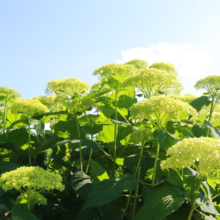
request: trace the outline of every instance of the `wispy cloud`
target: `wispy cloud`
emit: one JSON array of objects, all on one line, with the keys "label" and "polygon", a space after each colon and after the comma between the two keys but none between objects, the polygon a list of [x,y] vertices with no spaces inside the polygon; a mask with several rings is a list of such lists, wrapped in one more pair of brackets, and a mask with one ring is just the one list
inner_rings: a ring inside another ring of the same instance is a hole
[{"label": "wispy cloud", "polygon": [[211,57],[209,52],[205,51],[204,45],[184,44],[183,45],[175,44],[160,43],[147,48],[142,47],[138,48],[133,48],[126,51],[122,51],[122,61],[117,61],[123,63],[133,59],[141,59],[145,60],[150,64],[157,62],[167,62],[173,64],[181,77],[202,76],[206,76],[207,74],[206,69],[210,67],[211,61]]}]

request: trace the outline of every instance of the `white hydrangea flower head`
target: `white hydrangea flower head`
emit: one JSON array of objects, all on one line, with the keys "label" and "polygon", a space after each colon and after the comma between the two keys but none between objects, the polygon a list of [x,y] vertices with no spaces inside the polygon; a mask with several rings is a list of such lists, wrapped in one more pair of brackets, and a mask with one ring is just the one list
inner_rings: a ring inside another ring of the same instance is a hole
[{"label": "white hydrangea flower head", "polygon": [[6,95],[7,96],[6,101],[8,101],[16,98],[20,98],[21,96],[22,95],[15,90],[7,87],[1,86],[0,89],[0,93],[2,93]]},{"label": "white hydrangea flower head", "polygon": [[125,76],[131,75],[135,69],[136,68],[132,65],[120,64],[112,63],[100,67],[96,69],[92,74],[97,76],[99,80],[103,80],[104,79],[108,80],[110,76],[114,75]]},{"label": "white hydrangea flower head", "polygon": [[33,116],[34,114],[38,113],[47,112],[48,110],[49,109],[38,100],[36,99],[17,99],[11,104],[10,108],[12,113],[21,113],[27,117],[29,118]]},{"label": "white hydrangea flower head", "polygon": [[212,97],[217,97],[215,96],[219,95],[220,87],[220,76],[218,75],[211,75],[209,76],[208,76],[197,81],[197,82],[194,87],[198,90],[203,89],[207,91]]},{"label": "white hydrangea flower head", "polygon": [[76,78],[64,78],[62,79],[58,79],[50,81],[47,85],[46,90],[46,94],[52,94],[61,95],[65,97],[72,97],[76,94],[80,95],[88,91],[90,88],[89,84],[81,81]]},{"label": "white hydrangea flower head", "polygon": [[62,101],[60,97],[55,95],[51,95],[47,96],[37,96],[32,99],[36,99],[38,100],[44,105],[52,112],[56,112],[64,110],[63,109]]},{"label": "white hydrangea flower head", "polygon": [[124,87],[131,87],[136,88],[141,92],[143,93],[146,98],[150,98],[150,97],[159,95],[162,93],[169,95],[170,94],[179,94],[183,87],[182,83],[178,79],[177,75],[171,73],[167,73],[166,71],[154,69],[150,69],[140,69],[138,70],[133,74],[127,77],[124,81],[122,85]]},{"label": "white hydrangea flower head", "polygon": [[62,183],[62,177],[58,174],[52,173],[39,167],[27,167],[23,166],[9,172],[6,172],[1,175],[0,180],[0,185],[5,191],[11,189],[15,189],[19,191],[23,188],[28,188],[36,191],[37,190],[45,190],[47,191],[55,189],[62,191],[64,187]]},{"label": "white hydrangea flower head", "polygon": [[201,176],[206,176],[210,174],[211,173],[215,172],[219,173],[220,169],[220,142],[219,140],[207,137],[201,137],[199,138],[187,138],[168,149],[167,154],[168,157],[170,154],[170,157],[161,163],[161,168],[164,169],[162,170],[171,168],[172,169],[182,169],[188,166],[189,167],[194,166],[195,168],[195,162],[199,162],[198,169],[200,170],[197,170]]},{"label": "white hydrangea flower head", "polygon": [[139,59],[133,59],[135,60],[131,60],[125,63],[126,64],[135,66],[136,69],[144,69],[148,68],[148,64],[147,61],[146,61]]},{"label": "white hydrangea flower head", "polygon": [[176,95],[172,94],[173,95],[168,96],[174,99],[177,99],[182,101],[185,102],[189,103],[199,97],[196,96],[191,94],[180,95]]},{"label": "white hydrangea flower head", "polygon": [[159,63],[154,63],[148,68],[155,68],[153,69],[163,70],[169,73],[175,74],[177,75],[178,73],[174,66],[175,65],[169,64],[171,63],[157,62]]},{"label": "white hydrangea flower head", "polygon": [[166,123],[170,120],[174,119],[178,119],[182,112],[186,112],[193,115],[198,113],[197,112],[197,111],[187,103],[179,100],[176,100],[166,96],[152,96],[152,97],[146,100],[144,100],[134,104],[130,109],[131,117],[132,119],[136,119],[141,120],[148,119],[153,121],[156,120],[157,126],[160,128],[166,126]]}]

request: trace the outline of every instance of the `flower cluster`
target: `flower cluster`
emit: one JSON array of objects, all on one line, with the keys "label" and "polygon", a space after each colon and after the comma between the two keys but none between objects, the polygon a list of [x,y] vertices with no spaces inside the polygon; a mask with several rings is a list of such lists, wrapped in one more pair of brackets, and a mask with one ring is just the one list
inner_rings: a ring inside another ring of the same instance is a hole
[{"label": "flower cluster", "polygon": [[171,98],[181,100],[181,101],[189,103],[195,99],[199,97],[196,96],[191,94],[187,94],[183,95],[170,95]]},{"label": "flower cluster", "polygon": [[148,68],[148,63],[146,61],[139,59],[135,59],[130,61],[129,61],[124,64],[126,64],[135,66],[136,69],[144,69]]},{"label": "flower cluster", "polygon": [[62,95],[66,97],[71,96],[69,97],[73,97],[76,94],[81,94],[90,89],[89,83],[83,82],[75,78],[64,78],[62,79],[58,79],[50,81],[47,85],[46,90],[46,94],[51,94]]},{"label": "flower cluster", "polygon": [[216,97],[214,96],[218,95],[220,87],[220,76],[218,75],[211,75],[209,76],[208,76],[197,81],[197,82],[194,87],[198,90],[201,89],[205,89],[210,95]]},{"label": "flower cluster", "polygon": [[189,138],[177,143],[177,144],[168,149],[167,154],[167,155],[171,155],[170,158],[169,158],[161,163],[161,168],[164,169],[170,169],[168,168],[176,169],[180,169],[184,168],[188,166],[190,167],[193,166],[195,167],[195,162],[199,162],[199,166],[198,164],[197,169],[201,176],[206,176],[211,173],[215,171],[215,172],[219,172],[220,166],[220,141],[212,138],[204,137],[200,137],[202,138]]},{"label": "flower cluster", "polygon": [[129,141],[135,143],[141,143],[149,141],[153,139],[153,136],[151,131],[149,130],[151,129],[145,128],[144,129],[138,130],[136,130],[131,134],[130,139]]},{"label": "flower cluster", "polygon": [[141,92],[143,93],[146,98],[147,98],[161,94],[161,93],[170,94],[174,93],[175,94],[179,94],[180,92],[183,88],[183,86],[176,75],[174,74],[168,73],[165,71],[155,69],[151,68],[153,69],[140,69],[136,71],[137,72],[127,77],[124,81],[122,85],[122,86],[127,87],[132,87],[136,88]]},{"label": "flower cluster", "polygon": [[20,96],[22,95],[15,90],[7,87],[1,86],[0,89],[0,93],[1,93],[5,94],[7,98],[6,97],[6,101],[8,101],[12,99],[18,98],[22,97]]},{"label": "flower cluster", "polygon": [[13,113],[21,113],[27,117],[30,117],[37,113],[41,112],[45,112],[49,109],[38,100],[36,99],[16,99],[10,106],[12,114]]},{"label": "flower cluster", "polygon": [[39,190],[45,190],[47,191],[55,189],[62,191],[64,187],[62,183],[61,184],[62,178],[59,174],[55,174],[43,169],[44,168],[36,167],[27,167],[23,166],[23,167],[18,168],[15,170],[8,172],[2,174],[0,178],[0,185],[5,191],[11,189],[15,189],[19,191],[23,188],[26,188],[34,190],[34,191]]},{"label": "flower cluster", "polygon": [[163,70],[169,73],[175,74],[177,75],[178,73],[174,66],[174,65],[168,63],[160,62],[158,63],[154,63],[148,68],[155,68],[153,69]]},{"label": "flower cluster", "polygon": [[62,101],[60,97],[58,96],[52,95],[48,95],[50,96],[37,96],[32,99],[36,99],[38,100],[44,105],[51,111],[53,112],[62,111],[63,109]]},{"label": "flower cluster", "polygon": [[144,100],[134,104],[130,109],[131,115],[132,118],[142,120],[146,118],[153,121],[157,119],[157,127],[161,127],[165,126],[168,120],[176,119],[180,116],[182,112],[186,112],[193,115],[197,113],[197,111],[187,103],[167,97],[168,96],[154,96],[146,100]]},{"label": "flower cluster", "polygon": [[87,110],[91,108],[95,105],[95,102],[90,98],[82,97],[83,98],[79,97],[80,98],[77,98],[70,100],[69,101],[66,106],[67,106],[68,111],[72,113],[73,114],[78,113],[76,112],[81,112],[81,113],[86,111]]},{"label": "flower cluster", "polygon": [[110,76],[115,75],[123,76],[123,75],[127,76],[132,74],[135,69],[136,68],[132,65],[121,64],[111,63],[113,64],[108,64],[101,67],[97,69],[93,72],[93,75],[97,75],[100,80],[104,79],[108,79]]},{"label": "flower cluster", "polygon": [[20,201],[24,200],[22,201],[26,200],[27,202],[28,198],[31,202],[30,206],[31,205],[32,208],[35,205],[47,205],[47,199],[37,191],[29,191],[31,192],[22,193],[17,199],[17,201],[21,200]]}]

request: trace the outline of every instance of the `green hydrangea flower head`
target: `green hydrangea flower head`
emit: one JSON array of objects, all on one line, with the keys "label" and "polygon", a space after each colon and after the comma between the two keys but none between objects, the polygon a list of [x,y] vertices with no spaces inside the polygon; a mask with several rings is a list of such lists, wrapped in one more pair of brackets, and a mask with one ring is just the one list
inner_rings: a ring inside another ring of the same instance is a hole
[{"label": "green hydrangea flower head", "polygon": [[39,193],[46,191],[54,190],[55,189],[60,191],[64,190],[64,186],[62,183],[62,177],[58,174],[52,173],[39,167],[27,167],[23,166],[9,172],[3,173],[0,178],[0,185],[5,191],[9,190],[14,189],[20,192],[22,194],[17,198],[17,202],[27,203],[28,205],[28,209],[30,210],[32,209],[34,205],[45,205],[48,203],[47,202],[46,198],[42,195]]},{"label": "green hydrangea flower head", "polygon": [[108,80],[110,76],[114,75],[125,76],[131,75],[135,69],[136,68],[132,65],[120,64],[112,63],[100,67],[96,69],[92,74],[97,76],[99,80],[103,80],[104,79]]},{"label": "green hydrangea flower head", "polygon": [[181,113],[186,112],[193,115],[197,113],[197,111],[187,103],[183,102],[179,100],[176,100],[166,96],[152,96],[152,97],[146,100],[144,100],[134,104],[130,109],[131,117],[133,119],[143,120],[146,119],[152,120],[154,123],[156,119],[156,121],[157,127],[161,128],[165,126],[169,120],[176,119],[180,117]]},{"label": "green hydrangea flower head", "polygon": [[218,75],[212,75],[208,76],[197,81],[194,87],[198,90],[203,89],[207,91],[212,97],[217,97],[215,96],[219,95],[220,87],[220,76]]},{"label": "green hydrangea flower head", "polygon": [[140,69],[136,71],[137,72],[127,77],[124,81],[122,85],[124,87],[132,87],[136,88],[141,92],[143,93],[146,98],[150,98],[152,96],[156,96],[162,94],[160,93],[164,93],[168,95],[171,94],[179,94],[183,87],[182,83],[178,79],[177,75],[172,74],[165,71],[155,69],[151,68],[153,69]]},{"label": "green hydrangea flower head", "polygon": [[[198,172],[202,176],[206,176],[214,172],[215,172],[219,173],[220,167],[220,142],[219,140],[207,137],[202,137],[198,138],[187,138],[168,149],[167,154],[168,157],[170,154],[170,157],[161,163],[161,168],[164,169],[162,170],[171,168],[172,169],[182,169],[188,166],[189,167],[193,166],[196,167]],[[195,162],[199,162],[199,165],[197,167],[195,166]]]},{"label": "green hydrangea flower head", "polygon": [[16,202],[28,203],[28,198],[31,202],[30,207],[31,210],[34,205],[47,205],[47,199],[37,191],[32,191],[24,193],[23,193],[19,196],[17,198]]},{"label": "green hydrangea flower head", "polygon": [[152,133],[150,129],[146,128],[143,129],[137,130],[136,130],[131,134],[130,138],[130,142],[136,143],[140,143],[147,142],[153,139],[154,139]]},{"label": "green hydrangea flower head", "polygon": [[153,68],[159,70],[163,70],[169,73],[175,74],[177,75],[178,73],[174,66],[174,65],[167,63],[161,62],[157,62],[159,63],[154,63],[148,68]]},{"label": "green hydrangea flower head", "polygon": [[47,96],[37,96],[32,99],[36,99],[38,100],[44,105],[52,112],[62,111],[63,109],[62,101],[60,97],[55,95],[51,95]]},{"label": "green hydrangea flower head", "polygon": [[7,87],[1,86],[0,89],[0,95],[1,93],[6,95],[7,96],[6,101],[8,101],[12,99],[18,98],[22,97],[20,96],[22,95],[15,90]]},{"label": "green hydrangea flower head", "polygon": [[47,112],[48,110],[49,109],[38,100],[36,99],[17,99],[11,104],[10,108],[12,113],[21,113],[25,116],[29,118],[33,116],[34,114],[38,113]]},{"label": "green hydrangea flower head", "polygon": [[195,99],[199,97],[196,96],[191,94],[180,95],[176,95],[172,94],[174,95],[170,95],[171,98],[181,100],[181,101],[189,103]]},{"label": "green hydrangea flower head", "polygon": [[27,167],[23,166],[9,172],[6,172],[1,175],[0,180],[0,185],[6,192],[6,190],[15,189],[19,191],[23,188],[30,189],[34,190],[34,191],[38,190],[42,190],[47,191],[56,189],[61,191],[65,188],[64,187],[62,183],[61,184],[62,178],[59,174],[52,173],[39,167]]},{"label": "green hydrangea flower head", "polygon": [[94,103],[93,99],[84,97],[78,97],[80,98],[76,98],[68,101],[70,102],[67,103],[67,108],[70,113],[74,114],[78,112],[81,112],[82,113],[93,107],[95,105],[95,101]]},{"label": "green hydrangea flower head", "polygon": [[82,94],[89,90],[90,88],[89,84],[81,81],[76,78],[64,78],[62,79],[58,79],[50,81],[47,85],[46,90],[46,94],[52,94],[61,95],[65,97],[69,97],[68,96],[72,97],[76,94]]},{"label": "green hydrangea flower head", "polygon": [[133,59],[135,60],[131,60],[125,63],[127,65],[131,65],[135,66],[136,69],[144,69],[148,68],[148,63],[146,61],[139,59]]}]

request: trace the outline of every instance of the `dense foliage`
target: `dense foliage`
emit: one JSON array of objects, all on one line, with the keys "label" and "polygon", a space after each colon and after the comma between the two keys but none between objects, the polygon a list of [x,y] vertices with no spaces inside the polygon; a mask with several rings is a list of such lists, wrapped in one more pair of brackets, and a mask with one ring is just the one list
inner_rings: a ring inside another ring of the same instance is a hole
[{"label": "dense foliage", "polygon": [[209,76],[198,81],[195,86],[196,89],[202,89],[206,92],[200,97],[189,94],[179,95],[183,87],[178,78],[178,73],[173,65],[166,63],[156,63],[149,66],[147,62],[142,60],[133,60],[123,64],[108,64],[96,69],[94,73],[100,81],[92,86],[75,78],[54,80],[48,83],[45,96],[40,96],[29,99],[21,99],[21,95],[15,90],[5,87],[0,87],[0,115],[1,119],[0,150],[0,220],[7,220],[119,220],[209,220],[220,219],[220,192],[219,188],[220,180],[220,109],[219,100],[220,76]]}]

